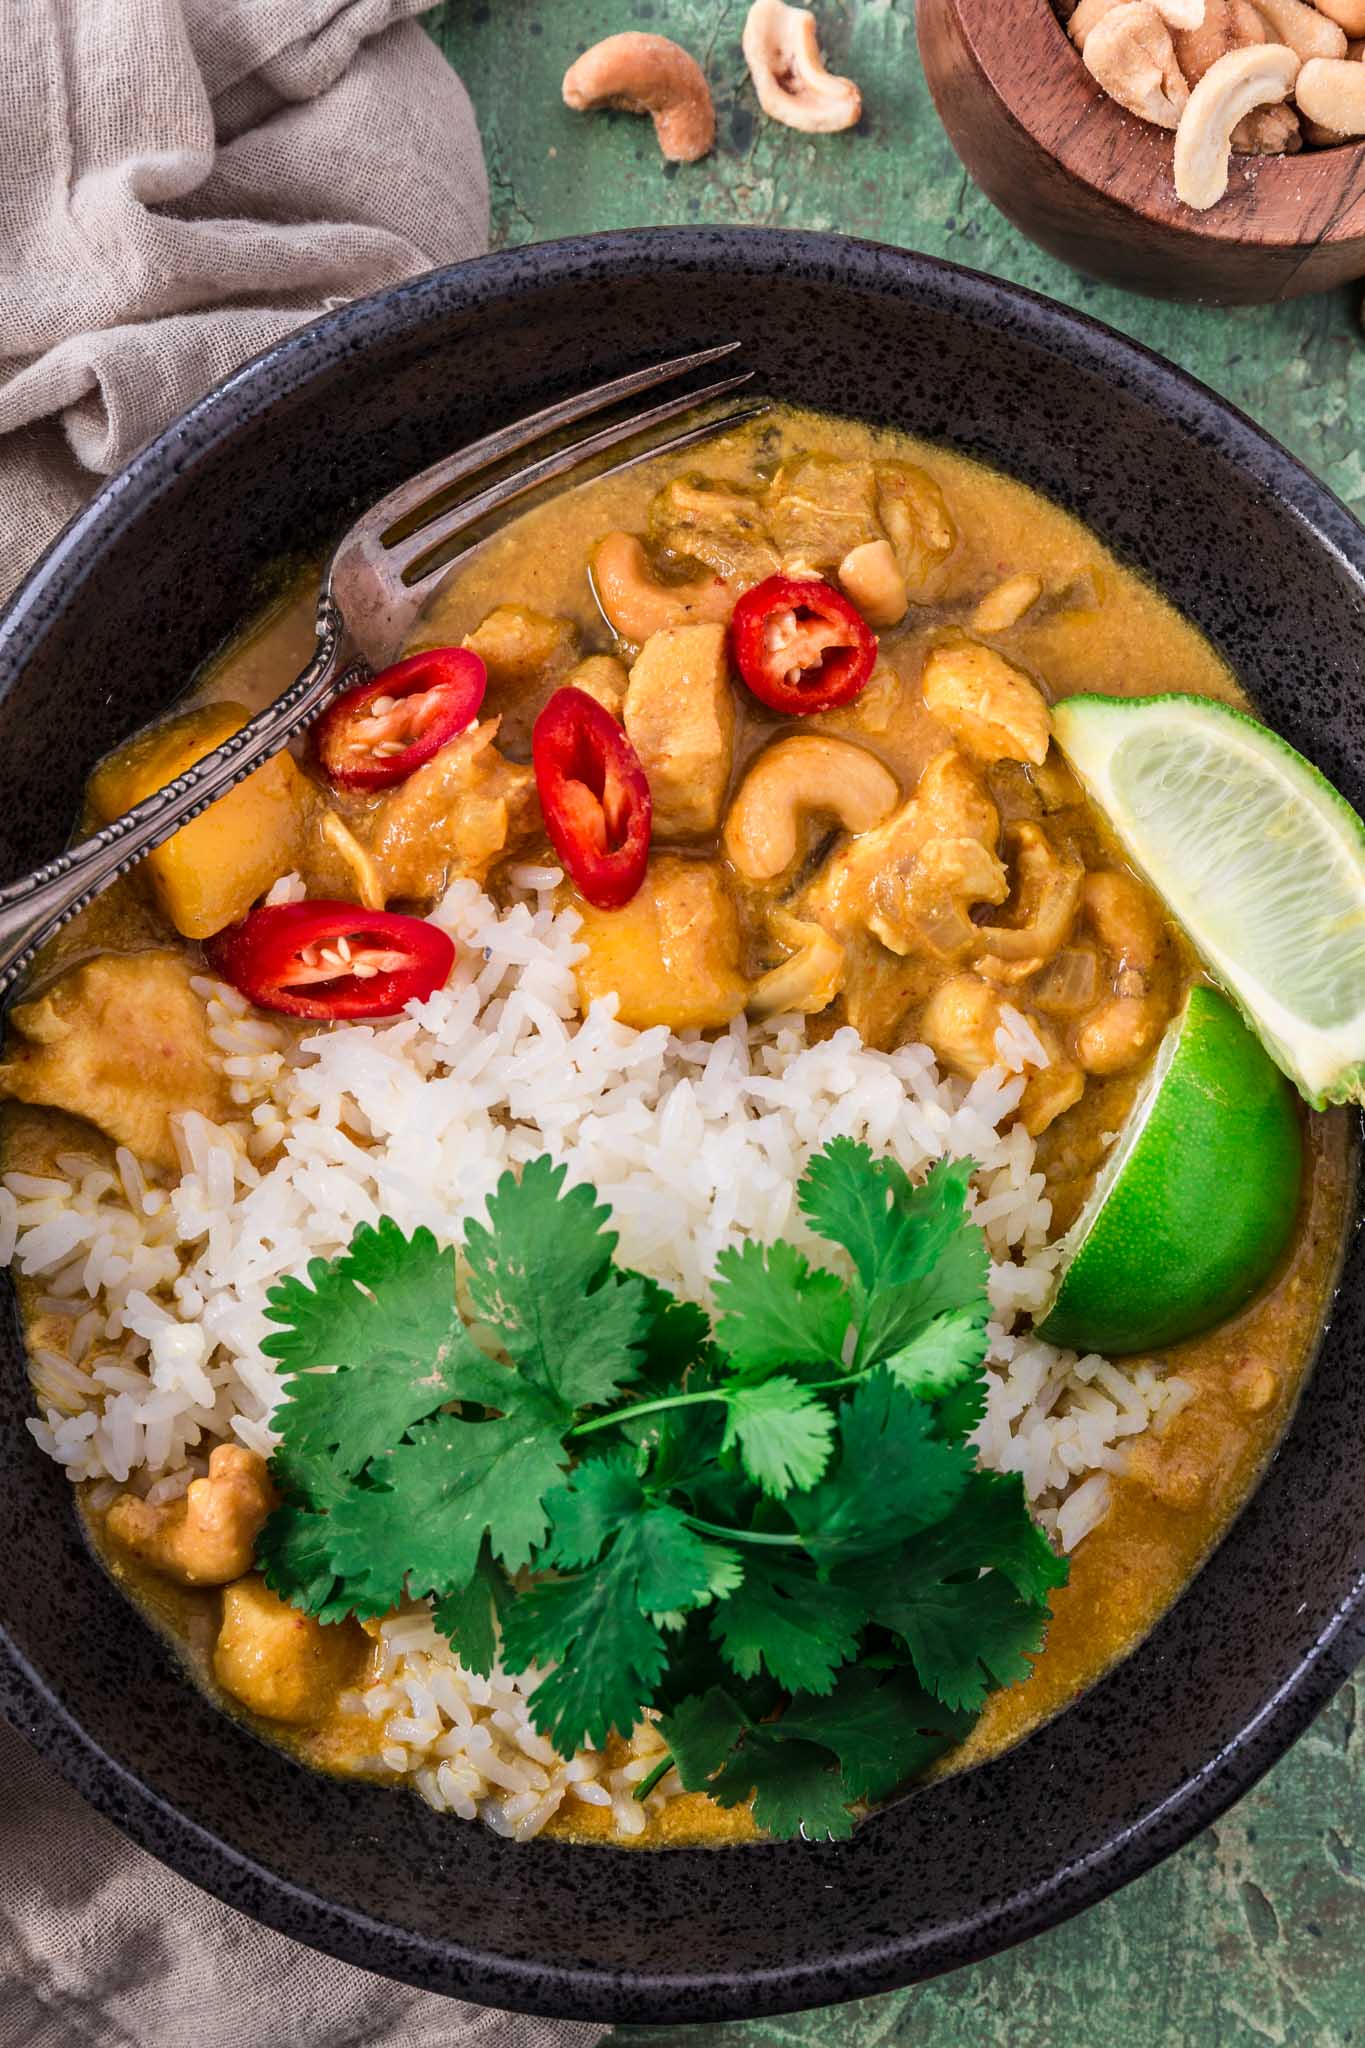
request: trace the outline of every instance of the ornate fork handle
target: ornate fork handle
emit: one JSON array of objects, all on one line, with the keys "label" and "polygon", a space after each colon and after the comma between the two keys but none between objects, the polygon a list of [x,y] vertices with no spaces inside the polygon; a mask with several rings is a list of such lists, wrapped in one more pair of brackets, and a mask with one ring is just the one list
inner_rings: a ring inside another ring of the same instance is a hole
[{"label": "ornate fork handle", "polygon": [[0,998],[7,993],[30,963],[39,946],[107,886],[276,753],[346,687],[370,671],[348,644],[342,614],[330,594],[324,591],[317,608],[317,648],[311,662],[288,689],[226,741],[150,797],[31,874],[0,889]]}]

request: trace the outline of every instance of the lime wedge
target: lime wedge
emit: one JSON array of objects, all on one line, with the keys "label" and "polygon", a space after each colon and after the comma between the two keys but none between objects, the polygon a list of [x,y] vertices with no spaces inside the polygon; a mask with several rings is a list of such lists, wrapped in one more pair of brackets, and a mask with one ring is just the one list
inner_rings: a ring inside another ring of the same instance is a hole
[{"label": "lime wedge", "polygon": [[1086,789],[1108,818],[1134,863],[1145,873],[1216,979],[1233,995],[1271,1055],[1312,1104],[1365,1100],[1365,823],[1313,766],[1266,727],[1215,700],[1174,693],[1142,700],[1076,695],[1053,708],[1055,735]]},{"label": "lime wedge", "polygon": [[1043,1338],[1070,1348],[1116,1354],[1157,1349],[1197,1334],[1232,1315],[1269,1279],[1293,1232],[1300,1194],[1302,1162],[1301,1117],[1290,1088],[1232,1005],[1214,990],[1197,985],[1163,1040],[1127,1123],[1074,1224],[1062,1240],[1062,1257],[1051,1296],[1034,1321]]}]

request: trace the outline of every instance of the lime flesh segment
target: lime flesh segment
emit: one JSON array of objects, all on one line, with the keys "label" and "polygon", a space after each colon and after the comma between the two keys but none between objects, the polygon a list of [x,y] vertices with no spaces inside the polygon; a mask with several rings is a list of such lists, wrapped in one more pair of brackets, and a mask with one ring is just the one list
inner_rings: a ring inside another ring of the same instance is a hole
[{"label": "lime flesh segment", "polygon": [[1302,1179],[1301,1113],[1285,1080],[1232,1005],[1212,989],[1197,986],[1164,1039],[1132,1113],[1081,1214],[1062,1240],[1062,1257],[1052,1296],[1035,1321],[1040,1336],[1068,1348],[1116,1354],[1151,1351],[1207,1330],[1238,1310],[1271,1276],[1294,1230]]},{"label": "lime flesh segment", "polygon": [[1066,699],[1053,708],[1056,738],[1082,781],[1214,975],[1236,999],[1271,1055],[1313,1104],[1365,1099],[1365,823],[1316,769],[1267,728],[1216,700],[1174,694],[1129,700],[1083,695]]}]

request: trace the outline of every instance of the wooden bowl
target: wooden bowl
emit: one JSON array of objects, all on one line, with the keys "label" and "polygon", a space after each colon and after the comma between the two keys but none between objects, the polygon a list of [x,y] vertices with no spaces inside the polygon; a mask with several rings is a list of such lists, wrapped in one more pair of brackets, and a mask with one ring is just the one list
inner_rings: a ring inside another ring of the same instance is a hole
[{"label": "wooden bowl", "polygon": [[1349,144],[1282,157],[1233,156],[1228,194],[1214,208],[1199,213],[1177,200],[1172,179],[1173,135],[1124,112],[1097,88],[1046,0],[918,0],[919,39],[925,70],[941,118],[968,171],[1001,211],[1030,238],[1080,271],[1155,296],[1217,304],[1264,303],[1319,291],[1365,275],[1365,144]]}]

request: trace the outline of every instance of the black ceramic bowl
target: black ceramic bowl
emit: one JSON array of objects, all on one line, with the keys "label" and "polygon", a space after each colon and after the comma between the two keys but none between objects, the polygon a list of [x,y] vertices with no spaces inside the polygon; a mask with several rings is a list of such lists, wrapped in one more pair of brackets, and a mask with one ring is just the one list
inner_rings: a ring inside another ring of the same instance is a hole
[{"label": "black ceramic bowl", "polygon": [[[1329,1335],[1283,1450],[1223,1545],[1150,1639],[1072,1709],[999,1761],[904,1799],[839,1846],[782,1845],[653,1854],[506,1842],[395,1793],[311,1775],[210,1707],[109,1584],[81,1542],[64,1480],[31,1444],[23,1353],[11,1317],[0,1379],[0,1704],[86,1796],[144,1845],[232,1904],[341,1957],[439,1990],[533,2011],[655,2021],[758,2015],[878,1991],[979,1958],[1093,1902],[1174,1849],[1248,1788],[1302,1729],[1365,1648],[1365,1270],[1349,1264]],[[1360,805],[1365,797],[1365,533],[1297,464],[1211,394],[1118,336],[1019,290],[921,258],[819,235],[691,231],[625,234],[509,253],[425,278],[324,320],[247,367],[141,454],[62,535],[0,623],[0,738],[7,764],[0,873],[13,876],[61,847],[93,760],[174,699],[201,658],[245,612],[257,569],[281,552],[326,542],[356,509],[456,444],[599,377],[685,348],[739,336],[768,391],[908,428],[984,458],[1075,511],[1213,637],[1270,719]]]}]

